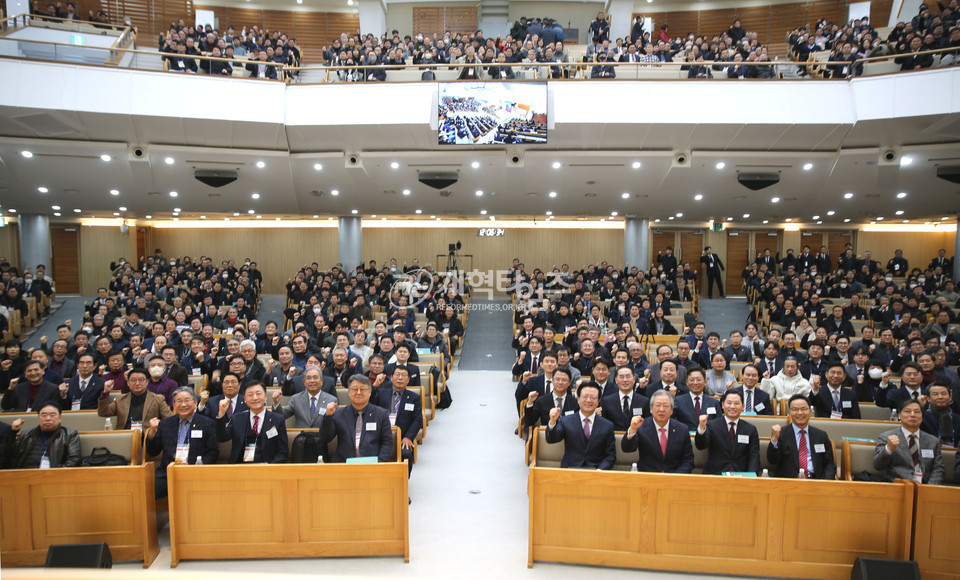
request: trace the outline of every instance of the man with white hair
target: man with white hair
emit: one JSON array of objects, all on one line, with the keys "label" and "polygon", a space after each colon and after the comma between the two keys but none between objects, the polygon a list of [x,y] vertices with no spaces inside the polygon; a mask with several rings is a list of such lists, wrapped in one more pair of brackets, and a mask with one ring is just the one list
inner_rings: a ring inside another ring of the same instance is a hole
[{"label": "man with white hair", "polygon": [[252,378],[261,383],[266,373],[264,365],[258,360],[256,350],[256,345],[253,340],[245,339],[240,344],[240,354],[244,361],[246,368],[245,372],[242,378],[244,380]]},{"label": "man with white hair", "polygon": [[[813,390],[810,383],[798,372],[798,360],[793,357],[789,357],[784,360],[782,371],[771,377],[768,370],[764,372],[760,387],[772,398],[779,400],[787,400],[795,394],[799,394],[810,397]],[[818,380],[819,376],[814,377]]]}]

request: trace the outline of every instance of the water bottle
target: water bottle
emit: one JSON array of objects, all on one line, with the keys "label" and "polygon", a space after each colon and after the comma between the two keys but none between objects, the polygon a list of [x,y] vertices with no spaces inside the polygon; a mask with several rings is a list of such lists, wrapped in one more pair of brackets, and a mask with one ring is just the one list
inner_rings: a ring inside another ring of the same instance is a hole
[{"label": "water bottle", "polygon": [[105,431],[109,431],[113,430],[112,419],[108,417],[105,421],[104,429]]},{"label": "water bottle", "polygon": [[324,460],[322,455],[323,454],[319,455],[318,456],[317,464],[324,464]]},{"label": "water bottle", "polygon": [[195,465],[203,465],[203,463],[202,456],[197,456],[195,461]]},{"label": "water bottle", "polygon": [[638,468],[637,463],[632,463],[630,472],[638,472]]},{"label": "water bottle", "polygon": [[801,468],[798,473],[798,478],[801,479],[807,479],[807,475],[806,470]]},{"label": "water bottle", "polygon": [[898,414],[896,409],[895,408],[891,410],[890,421],[897,421],[898,419]]},{"label": "water bottle", "polygon": [[770,477],[768,469],[764,468],[762,471],[761,475],[760,477],[764,478],[768,478]]}]

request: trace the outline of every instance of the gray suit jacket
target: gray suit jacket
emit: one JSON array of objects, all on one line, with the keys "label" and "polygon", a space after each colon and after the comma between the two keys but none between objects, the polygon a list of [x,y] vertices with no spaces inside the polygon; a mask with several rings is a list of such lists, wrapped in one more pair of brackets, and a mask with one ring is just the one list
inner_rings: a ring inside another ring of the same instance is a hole
[{"label": "gray suit jacket", "polygon": [[296,419],[295,428],[317,428],[321,430],[327,404],[331,402],[338,402],[337,398],[321,390],[318,396],[317,412],[316,417],[311,417],[310,408],[310,396],[308,392],[304,390],[294,395],[290,400],[287,405],[281,408],[277,406],[273,408],[273,412],[282,413],[286,419],[294,415]]},{"label": "gray suit jacket", "polygon": [[[874,468],[884,472],[884,476],[891,481],[897,478],[909,480],[913,480],[913,462],[909,452],[909,444],[900,427],[883,432],[879,435],[874,457]],[[921,454],[921,467],[923,472],[922,483],[938,485],[944,483],[944,469],[940,442],[938,438],[922,431],[917,431],[920,437],[919,446]],[[900,440],[898,446],[892,454],[885,450],[888,437],[894,435],[898,436]],[[933,457],[922,457],[925,450],[932,450]]]}]

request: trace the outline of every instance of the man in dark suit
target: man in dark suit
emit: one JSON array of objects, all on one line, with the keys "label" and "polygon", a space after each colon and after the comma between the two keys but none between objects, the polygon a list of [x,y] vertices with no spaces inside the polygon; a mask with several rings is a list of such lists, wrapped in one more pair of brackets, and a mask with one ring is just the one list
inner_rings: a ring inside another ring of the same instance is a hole
[{"label": "man in dark suit", "polygon": [[836,467],[833,449],[829,437],[826,432],[809,425],[812,410],[809,401],[804,395],[796,394],[789,399],[788,405],[791,422],[781,438],[782,426],[773,424],[770,444],[767,450],[767,461],[775,467],[774,476],[784,478],[798,478],[800,469],[804,469],[804,478],[832,480],[836,479]]},{"label": "man in dark suit", "polygon": [[240,378],[238,374],[230,372],[224,374],[221,379],[222,394],[210,397],[208,389],[201,391],[198,410],[209,418],[216,419],[218,415],[221,401],[228,400],[226,412],[228,420],[235,413],[248,410],[240,391]]},{"label": "man in dark suit", "polygon": [[616,369],[615,383],[618,391],[608,395],[601,400],[600,406],[603,412],[603,417],[611,421],[617,431],[626,431],[629,427],[633,418],[637,416],[650,416],[649,399],[641,393],[635,391],[636,378],[634,372],[633,367],[626,365]]},{"label": "man in dark suit", "polygon": [[960,441],[960,414],[955,413],[952,408],[952,393],[947,381],[941,379],[934,382],[927,390],[927,397],[930,403],[928,409],[924,412],[921,426],[921,430],[937,437],[943,445],[956,447]]},{"label": "man in dark suit", "polygon": [[[335,411],[332,421],[324,420],[324,435],[327,440],[337,436],[337,447],[332,461],[342,463],[353,457],[377,457],[379,462],[389,462],[393,453],[394,442],[388,413],[379,407],[369,404],[372,393],[372,386],[369,378],[363,375],[354,375],[349,379],[348,392],[352,404]],[[327,414],[331,414],[329,406]]]},{"label": "man in dark suit", "polygon": [[530,393],[536,392],[540,396],[549,393],[552,387],[553,375],[558,366],[557,356],[552,352],[539,353],[539,348],[542,343],[538,337],[532,337],[531,339],[538,354],[532,356],[538,361],[535,372],[530,371],[529,362],[527,352],[521,353],[521,358],[514,366],[514,371],[520,370],[520,380],[515,391],[515,398],[519,409],[520,403],[529,397]]},{"label": "man in dark suit", "polygon": [[166,468],[172,462],[179,464],[195,464],[198,458],[205,464],[214,464],[219,456],[219,447],[216,434],[216,425],[214,421],[196,412],[197,405],[193,390],[188,387],[179,387],[173,395],[175,415],[164,419],[152,418],[149,422],[149,428],[146,434],[146,450],[149,455],[162,455],[155,474],[155,489],[157,498],[167,497]]},{"label": "man in dark suit", "polygon": [[673,254],[673,248],[668,245],[664,251],[658,251],[656,259],[657,261],[668,278],[673,279],[677,273],[678,265],[677,257]]},{"label": "man in dark suit", "polygon": [[0,406],[4,411],[21,412],[29,412],[40,409],[44,403],[52,402],[60,406],[62,405],[61,394],[57,385],[43,380],[44,371],[42,365],[36,361],[31,361],[25,364],[23,372],[26,382],[20,383],[18,378],[9,378]]},{"label": "man in dark suit", "polygon": [[612,469],[616,461],[616,449],[614,428],[612,423],[595,413],[600,397],[601,389],[594,381],[587,381],[580,386],[578,402],[581,409],[578,413],[560,417],[560,409],[555,408],[550,411],[549,423],[546,432],[546,442],[551,443],[565,442],[565,449],[561,464],[561,468],[583,468],[608,470]]},{"label": "man in dark suit", "polygon": [[700,415],[706,415],[710,420],[722,417],[722,410],[719,402],[703,392],[706,384],[705,373],[700,367],[688,372],[687,381],[688,393],[677,395],[673,400],[675,419],[686,425],[689,430],[697,430]]},{"label": "man in dark suit", "polygon": [[[661,382],[661,366],[664,361],[672,361],[676,370],[675,382],[681,384],[685,383],[687,370],[686,366],[678,363],[677,359],[673,358],[673,349],[668,345],[660,345],[657,349],[657,356],[658,362],[651,365],[645,370],[651,371],[648,373],[644,372],[644,376],[648,379],[649,384]],[[690,347],[687,343],[684,349],[689,353]],[[683,345],[685,341],[678,343],[678,349]]]},{"label": "man in dark suit", "polygon": [[882,471],[884,479],[891,482],[897,479],[909,479],[925,484],[938,485],[943,483],[944,468],[940,441],[933,435],[920,430],[923,413],[920,402],[908,399],[902,402],[898,410],[901,423],[901,427],[880,433],[876,444],[873,464],[875,469]]},{"label": "man in dark suit", "polygon": [[546,425],[549,421],[550,413],[553,408],[560,408],[562,417],[579,412],[579,405],[575,396],[569,390],[572,380],[570,371],[564,368],[558,368],[553,373],[552,388],[541,396],[541,391],[531,390],[528,396],[524,412],[524,425],[528,428],[534,428],[538,423]]},{"label": "man in dark suit", "polygon": [[679,421],[670,419],[673,412],[673,397],[666,391],[661,390],[656,392],[650,402],[652,420],[646,420],[641,416],[633,417],[629,428],[621,443],[622,452],[629,453],[639,449],[637,470],[643,472],[676,473],[691,473],[694,465],[694,457],[687,426]]},{"label": "man in dark suit", "polygon": [[188,369],[178,363],[177,351],[175,347],[168,344],[162,348],[161,355],[166,366],[166,377],[181,386],[187,386],[189,383],[189,373]]},{"label": "man in dark suit", "polygon": [[827,387],[822,389],[820,378],[815,376],[811,382],[813,393],[811,397],[818,418],[827,417],[837,419],[861,419],[861,414],[856,394],[852,389],[844,388],[843,384],[846,377],[846,371],[844,365],[837,360],[829,364],[826,373]]},{"label": "man in dark suit", "polygon": [[283,463],[287,461],[288,453],[288,442],[284,416],[278,413],[266,410],[266,391],[258,379],[250,378],[243,386],[243,398],[248,410],[233,413],[233,417],[227,417],[227,410],[231,402],[227,399],[220,400],[216,422],[217,439],[221,442],[232,441],[229,463]]},{"label": "man in dark suit", "polygon": [[642,379],[638,388],[645,388],[645,395],[650,399],[655,391],[662,389],[669,390],[674,397],[687,392],[687,388],[680,386],[678,382],[677,363],[671,359],[660,363],[660,380],[656,382],[649,382],[645,385]]},{"label": "man in dark suit", "polygon": [[99,398],[104,386],[104,380],[94,373],[95,369],[94,355],[88,352],[80,356],[77,361],[77,375],[65,383],[61,384],[61,395],[63,391],[63,386],[66,385],[66,397],[62,402],[62,407],[67,410],[93,410],[97,409]]},{"label": "man in dark suit", "polygon": [[744,407],[740,393],[733,391],[726,391],[721,400],[724,416],[723,420],[712,421],[708,423],[708,415],[700,415],[695,441],[698,449],[708,449],[707,463],[704,469],[704,474],[720,474],[724,472],[745,472],[760,473],[759,454],[759,438],[756,428],[739,417]]},{"label": "man in dark suit", "polygon": [[754,357],[750,349],[742,344],[743,333],[739,330],[733,330],[730,334],[730,344],[722,350],[728,362],[752,362]]},{"label": "man in dark suit", "polygon": [[267,54],[265,50],[261,50],[258,54],[258,59],[245,66],[246,70],[250,73],[249,78],[271,79],[276,80],[278,76],[277,70],[278,66],[276,63],[272,63],[267,60]]},{"label": "man in dark suit", "polygon": [[886,394],[886,406],[893,409],[897,408],[906,400],[911,399],[920,401],[922,406],[926,404],[926,397],[923,392],[922,385],[922,371],[919,365],[914,362],[908,362],[903,364],[900,370],[901,374],[901,386],[895,389],[891,388],[887,389]]},{"label": "man in dark suit", "polygon": [[843,314],[843,307],[840,305],[835,305],[832,309],[833,316],[825,320],[823,324],[829,334],[835,333],[842,336],[851,337],[855,335],[854,329],[851,323]]},{"label": "man in dark suit", "polygon": [[379,389],[372,400],[373,404],[387,411],[391,424],[395,425],[400,429],[401,439],[401,459],[408,461],[408,475],[412,470],[415,443],[423,425],[423,416],[421,398],[419,394],[406,389],[409,379],[409,373],[406,366],[396,366],[391,375],[391,389]]},{"label": "man in dark suit", "polygon": [[713,285],[716,284],[721,298],[725,297],[721,279],[721,272],[726,269],[719,257],[712,252],[711,246],[706,246],[700,260],[705,266],[707,277],[707,284],[708,298],[713,298]]},{"label": "man in dark suit", "polygon": [[741,370],[741,376],[742,384],[734,389],[742,394],[744,402],[744,413],[753,413],[770,416],[774,415],[774,408],[775,404],[771,401],[769,394],[762,389],[756,387],[760,379],[759,369],[754,364],[747,364]]}]

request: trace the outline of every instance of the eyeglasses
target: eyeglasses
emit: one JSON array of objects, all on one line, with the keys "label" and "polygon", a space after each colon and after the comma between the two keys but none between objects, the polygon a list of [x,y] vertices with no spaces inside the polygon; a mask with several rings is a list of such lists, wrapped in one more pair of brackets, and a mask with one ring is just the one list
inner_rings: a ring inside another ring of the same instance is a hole
[{"label": "eyeglasses", "polygon": [[362,392],[366,392],[372,390],[368,387],[363,387],[365,388],[348,388],[348,392],[351,394],[356,394]]},{"label": "eyeglasses", "polygon": [[594,395],[590,395],[584,394],[579,396],[581,399],[590,401],[591,400],[598,400],[598,397]]}]

